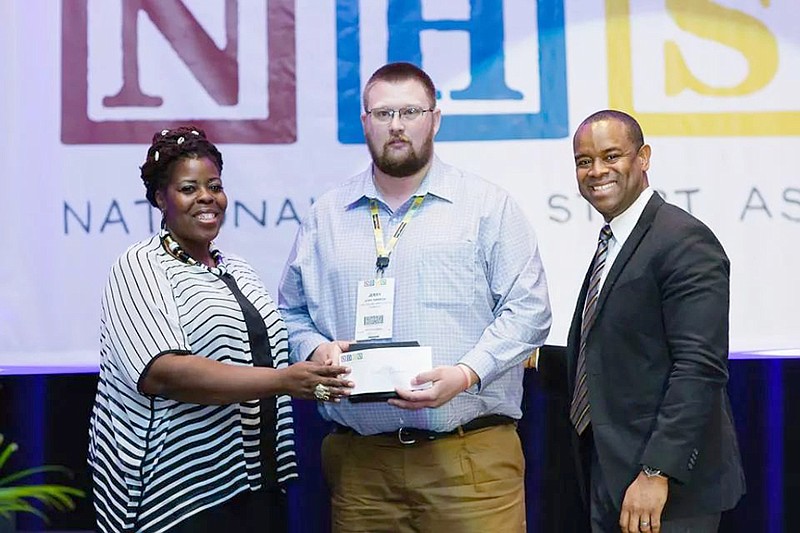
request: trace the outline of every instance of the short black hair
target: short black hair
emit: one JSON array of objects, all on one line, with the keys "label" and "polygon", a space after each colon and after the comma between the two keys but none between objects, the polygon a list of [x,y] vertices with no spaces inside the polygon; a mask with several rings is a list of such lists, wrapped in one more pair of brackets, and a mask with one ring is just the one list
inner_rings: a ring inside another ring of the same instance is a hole
[{"label": "short black hair", "polygon": [[146,189],[146,198],[154,207],[158,207],[155,198],[155,192],[165,187],[169,180],[172,168],[177,161],[188,158],[192,159],[209,158],[216,166],[218,171],[222,173],[223,163],[222,155],[215,145],[208,140],[205,131],[192,125],[178,127],[174,129],[164,129],[154,134],[151,145],[148,149],[145,163],[140,167],[141,177]]},{"label": "short black hair", "polygon": [[645,144],[642,130],[640,125],[637,120],[627,113],[618,110],[610,109],[605,109],[594,113],[583,120],[576,130],[575,136],[583,126],[604,120],[615,120],[621,122],[625,125],[629,139],[634,144],[636,151]]},{"label": "short black hair", "polygon": [[436,108],[436,90],[433,82],[428,74],[416,65],[406,62],[393,62],[385,65],[376,70],[371,76],[365,85],[363,92],[363,102],[364,110],[368,112],[367,105],[367,96],[370,89],[378,82],[385,82],[396,83],[411,80],[415,80],[422,84],[426,94],[429,98],[431,103],[430,108]]}]

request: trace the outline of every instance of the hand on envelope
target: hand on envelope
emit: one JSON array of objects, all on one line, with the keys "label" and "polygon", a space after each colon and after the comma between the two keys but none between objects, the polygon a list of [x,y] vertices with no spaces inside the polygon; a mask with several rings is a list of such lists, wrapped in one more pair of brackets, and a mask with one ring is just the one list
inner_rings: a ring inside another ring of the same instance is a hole
[{"label": "hand on envelope", "polygon": [[[464,373],[458,365],[452,366],[440,366],[417,375],[412,382],[412,385],[421,385],[428,382],[433,383],[431,387],[421,390],[396,389],[399,399],[389,399],[387,403],[400,408],[414,410],[429,407],[439,407],[467,388]],[[466,366],[462,365],[470,374],[470,384],[477,382],[478,378],[477,374]]]},{"label": "hand on envelope", "polygon": [[339,359],[342,352],[347,351],[351,343],[350,341],[335,340],[337,341],[325,342],[317,346],[308,359],[312,361],[323,364],[330,362],[335,365],[339,365]]}]

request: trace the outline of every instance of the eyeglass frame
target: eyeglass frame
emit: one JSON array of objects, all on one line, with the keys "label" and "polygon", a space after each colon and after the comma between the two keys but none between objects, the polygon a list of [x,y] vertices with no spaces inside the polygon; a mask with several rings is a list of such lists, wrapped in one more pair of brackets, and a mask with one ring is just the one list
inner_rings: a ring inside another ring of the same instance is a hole
[{"label": "eyeglass frame", "polygon": [[[405,106],[397,109],[385,107],[378,107],[370,109],[365,109],[365,114],[366,114],[374,118],[375,116],[372,112],[379,111],[385,111],[390,112],[389,119],[385,122],[375,117],[375,119],[378,123],[385,124],[391,123],[396,115],[398,116],[400,121],[405,123],[414,122],[419,118],[424,115],[425,112],[432,112],[437,111],[435,107],[425,109],[418,106]],[[405,118],[404,112],[408,112],[411,109],[420,111],[420,115],[414,118],[410,119]]]}]

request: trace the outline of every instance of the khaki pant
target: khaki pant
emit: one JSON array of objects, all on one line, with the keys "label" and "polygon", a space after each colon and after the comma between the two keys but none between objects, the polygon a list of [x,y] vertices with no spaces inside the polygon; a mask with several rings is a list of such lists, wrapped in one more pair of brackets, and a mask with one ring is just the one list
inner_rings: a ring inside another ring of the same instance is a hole
[{"label": "khaki pant", "polygon": [[322,462],[325,476],[331,492],[332,530],[337,533],[366,532],[448,532],[452,533],[487,532],[524,532],[526,528],[524,493],[524,458],[515,425],[507,424],[411,445],[403,445],[395,437],[383,436],[364,437],[353,434],[330,434],[324,440],[322,446]]}]

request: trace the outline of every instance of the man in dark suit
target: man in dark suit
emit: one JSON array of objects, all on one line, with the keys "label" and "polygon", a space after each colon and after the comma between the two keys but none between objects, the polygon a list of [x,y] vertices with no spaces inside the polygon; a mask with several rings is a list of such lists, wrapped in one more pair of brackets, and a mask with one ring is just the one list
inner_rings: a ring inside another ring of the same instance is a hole
[{"label": "man in dark suit", "polygon": [[[597,251],[582,286],[571,325],[566,353],[566,379],[571,401],[570,416],[580,457],[579,468],[593,531],[661,532],[718,530],[721,512],[734,507],[746,488],[727,393],[728,365],[729,261],[714,234],[693,216],[666,202],[649,187],[647,175],[651,151],[636,120],[623,112],[608,110],[595,113],[583,121],[572,138],[579,191],[605,219]],[[542,357],[537,366],[545,374],[564,370],[563,362]]]}]

